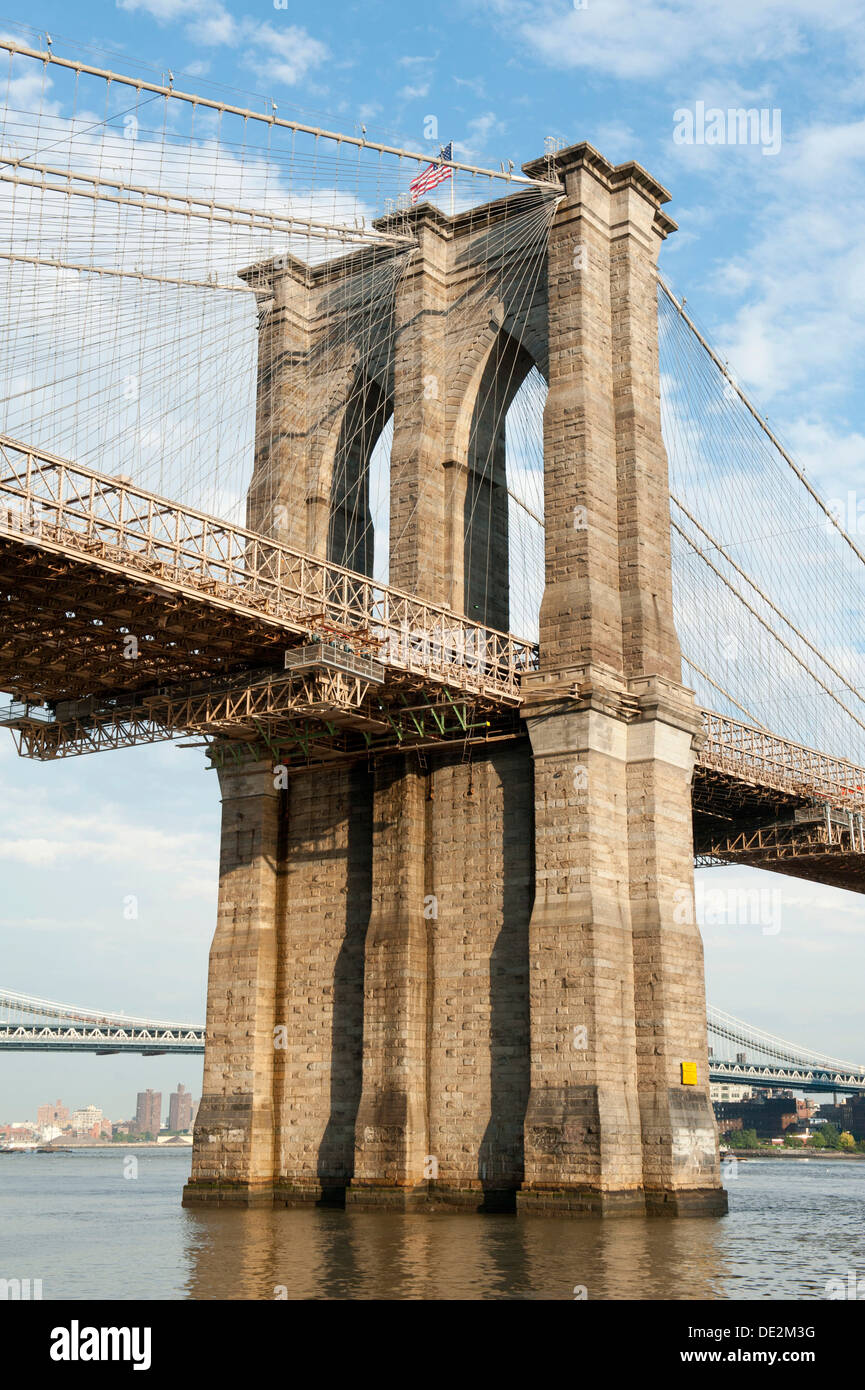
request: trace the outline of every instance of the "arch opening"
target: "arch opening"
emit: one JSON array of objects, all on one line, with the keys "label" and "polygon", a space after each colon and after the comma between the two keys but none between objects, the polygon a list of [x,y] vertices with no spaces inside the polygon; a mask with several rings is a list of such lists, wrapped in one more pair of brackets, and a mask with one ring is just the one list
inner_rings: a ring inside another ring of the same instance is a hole
[{"label": "arch opening", "polygon": [[363,377],[353,392],[346,409],[334,458],[331,480],[328,522],[327,555],[329,560],[368,576],[380,578],[379,571],[386,562],[386,526],[384,547],[381,542],[382,519],[389,493],[389,464],[392,433],[392,403],[375,379]]},{"label": "arch opening", "polygon": [[544,460],[543,422],[548,389],[547,382],[534,362],[515,395],[506,416],[506,472],[508,492],[509,541],[509,608],[510,630],[520,636],[535,642],[539,641],[539,618],[545,583]]},{"label": "arch opening", "polygon": [[464,606],[467,616],[492,627],[529,636],[536,635],[543,584],[543,410],[547,390],[544,379],[526,348],[503,330],[498,336],[485,365],[473,411],[467,458],[467,476],[464,503],[464,545],[463,566]]}]

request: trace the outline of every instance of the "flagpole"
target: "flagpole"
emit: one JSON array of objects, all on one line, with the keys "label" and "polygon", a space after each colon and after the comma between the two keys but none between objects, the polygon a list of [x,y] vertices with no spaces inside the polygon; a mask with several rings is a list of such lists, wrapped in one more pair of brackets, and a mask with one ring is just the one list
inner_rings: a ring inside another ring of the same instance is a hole
[{"label": "flagpole", "polygon": [[452,166],[451,177],[451,186],[450,209],[450,214],[452,220],[455,214],[454,201],[454,189],[456,173]]}]

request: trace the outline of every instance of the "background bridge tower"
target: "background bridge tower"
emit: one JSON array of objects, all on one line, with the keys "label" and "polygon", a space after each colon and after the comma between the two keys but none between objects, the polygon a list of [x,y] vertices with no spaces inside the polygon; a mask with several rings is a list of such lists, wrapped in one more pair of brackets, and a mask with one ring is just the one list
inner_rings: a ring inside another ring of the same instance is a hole
[{"label": "background bridge tower", "polygon": [[404,218],[417,244],[310,266],[283,257],[247,271],[262,303],[256,465],[248,503],[252,528],[370,574],[369,459],[391,413],[390,583],[450,610],[506,630],[510,624],[508,516],[504,413],[533,367],[549,385],[544,421],[545,589],[540,615],[540,670],[523,680],[523,728],[469,758],[460,746],[297,769],[281,787],[271,759],[222,764],[223,827],[218,926],[211,954],[204,1088],[186,1201],[290,1203],[342,1198],[352,1205],[518,1207],[524,1211],[716,1213],[725,1209],[708,1088],[703,960],[694,911],[690,788],[699,721],[682,677],[672,612],[667,464],[660,433],[655,262],[659,242],[675,226],[659,209],[669,195],[637,165],[612,166],[586,144],[555,156],[560,195],[538,187],[452,218],[425,204]]}]

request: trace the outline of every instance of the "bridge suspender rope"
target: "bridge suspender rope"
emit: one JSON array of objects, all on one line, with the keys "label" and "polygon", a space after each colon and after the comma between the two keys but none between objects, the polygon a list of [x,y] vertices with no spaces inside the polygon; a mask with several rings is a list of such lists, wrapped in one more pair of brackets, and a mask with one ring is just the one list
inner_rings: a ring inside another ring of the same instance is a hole
[{"label": "bridge suspender rope", "polygon": [[784,448],[775,434],[696,326],[680,301],[675,296],[659,273],[658,284],[660,289],[677,311],[707,355],[746,408],[754,420],[830,522],[864,566],[865,557],[848,533],[812,486],[807,477]]},{"label": "bridge suspender rope", "polygon": [[747,720],[757,728],[769,732],[754,715],[737,701],[733,695],[705,671],[689,658],[683,654],[683,659],[685,663],[735,706],[745,715]]},{"label": "bridge suspender rope", "polygon": [[[734,594],[757,620],[824,691],[865,731],[865,724],[825,683],[764,618],[760,615],[756,609],[707,557],[683,528],[673,521],[673,528],[700,557],[703,561]],[[809,640],[801,634],[791,621],[784,616],[759,588],[726,554],[718,543],[713,541],[714,545],[760,595],[814,652],[818,651]],[[859,692],[833,667],[830,667],[858,696]],[[695,523],[704,534],[708,535],[699,523]],[[828,666],[829,662],[821,656],[821,660]],[[692,519],[683,506],[682,511]]]},{"label": "bridge suspender rope", "polygon": [[718,540],[709,533],[706,529],[679,499],[671,494],[671,500],[706,539],[712,547],[718,551],[729,565],[751,586],[760,597],[819,659],[835,675],[845,684],[852,693],[861,699],[861,691],[848,680],[773,601],[763,590],[729,554]]},{"label": "bridge suspender rope", "polygon": [[865,613],[865,565],[861,551],[777,441],[706,340],[659,279],[659,332],[662,370],[662,415],[670,468],[674,599],[683,656],[696,674],[698,699],[714,705],[713,691],[719,691],[733,710],[747,712],[756,725],[785,732],[800,744],[820,747],[862,763],[865,758],[865,663],[850,625],[851,615]]}]

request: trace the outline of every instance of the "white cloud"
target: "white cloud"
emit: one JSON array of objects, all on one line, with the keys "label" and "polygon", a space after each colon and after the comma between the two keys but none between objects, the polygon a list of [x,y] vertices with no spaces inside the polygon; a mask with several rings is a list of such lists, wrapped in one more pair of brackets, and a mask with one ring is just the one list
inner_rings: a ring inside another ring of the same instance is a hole
[{"label": "white cloud", "polygon": [[[846,493],[849,488],[857,493],[857,504],[863,500],[862,481],[865,476],[865,435],[854,429],[845,433],[828,422],[815,418],[797,418],[785,429],[793,455],[809,476],[821,479],[826,493],[846,504]],[[852,530],[849,518],[845,515],[842,521],[848,531]],[[855,519],[861,524],[859,516]]]},{"label": "white cloud", "polygon": [[792,397],[807,387],[810,410],[832,409],[857,378],[865,342],[865,253],[859,233],[865,213],[865,122],[835,126],[817,125],[786,141],[780,162],[770,178],[756,181],[753,192],[759,210],[753,222],[753,240],[743,251],[718,267],[711,283],[715,291],[745,300],[717,334],[738,376],[752,387],[765,404],[776,397]]},{"label": "white cloud", "polygon": [[17,933],[32,932],[60,932],[85,933],[94,929],[94,921],[92,917],[80,918],[61,917],[48,915],[34,916],[17,915],[13,917],[0,918],[0,931],[13,931]]},{"label": "white cloud", "polygon": [[[199,14],[204,8],[203,0],[117,0],[117,10],[127,10],[130,15],[140,11],[156,20],[157,24],[176,24],[181,19],[185,19],[192,15]],[[209,6],[223,11],[223,6],[216,0],[216,6]]]},{"label": "white cloud", "polygon": [[166,831],[129,817],[115,806],[97,814],[80,814],[71,810],[65,813],[54,811],[51,817],[51,836],[34,834],[44,820],[44,807],[32,796],[23,796],[0,846],[0,860],[37,867],[78,867],[88,864],[120,869],[131,874],[182,874],[184,881],[197,874],[200,880],[213,867],[209,838],[197,832]]},{"label": "white cloud", "polygon": [[[59,103],[51,99],[48,94],[51,88],[51,80],[36,63],[18,59],[10,65],[3,86],[3,104],[6,110],[22,112],[38,110],[45,116],[58,114],[61,108]],[[21,35],[2,31],[0,39],[16,46],[21,43]]]},{"label": "white cloud", "polygon": [[743,57],[767,63],[806,51],[809,31],[817,27],[845,31],[855,40],[862,9],[854,0],[836,0],[832,7],[816,8],[810,0],[725,0],[724,4],[701,6],[697,14],[692,0],[659,0],[651,4],[634,4],[632,0],[593,0],[581,10],[552,0],[487,0],[483,7],[548,65],[565,69],[583,68],[618,78],[631,79],[655,78],[698,62],[716,67],[742,63]]},{"label": "white cloud", "polygon": [[201,0],[117,0],[117,7],[128,12],[144,11],[161,24],[176,22],[202,9]]},{"label": "white cloud", "polygon": [[487,149],[489,137],[495,133],[501,133],[505,128],[494,112],[487,112],[469,121],[465,138],[454,143],[460,158],[466,162],[477,162]]},{"label": "white cloud", "polygon": [[427,96],[430,89],[429,83],[423,83],[415,85],[407,85],[398,92],[398,98],[404,100],[410,100],[419,99]]},{"label": "white cloud", "polygon": [[248,25],[245,20],[241,31],[247,42],[246,61],[275,80],[290,86],[303,79],[310,70],[321,65],[328,56],[328,51],[323,43],[309,35],[305,29],[293,25],[278,29],[268,22]]},{"label": "white cloud", "polygon": [[614,162],[627,159],[635,159],[641,142],[631,127],[622,121],[613,119],[596,125],[590,142],[608,158]]},{"label": "white cloud", "polygon": [[56,842],[41,838],[19,838],[15,840],[7,840],[0,848],[0,859],[8,860],[32,866],[44,867],[54,863],[58,857],[59,847]]},{"label": "white cloud", "polygon": [[233,16],[218,5],[201,13],[197,13],[194,19],[187,27],[187,34],[191,39],[208,47],[232,44],[239,39],[239,27]]},{"label": "white cloud", "polygon": [[288,86],[295,85],[329,56],[326,46],[300,26],[276,24],[244,16],[236,19],[219,0],[117,0],[118,7],[131,12],[143,11],[161,24],[185,22],[187,37],[206,47],[234,46],[242,63],[274,81]]},{"label": "white cloud", "polygon": [[457,86],[466,88],[479,98],[483,98],[486,94],[486,85],[483,78],[479,77],[472,79],[466,79],[453,75],[452,80]]}]

